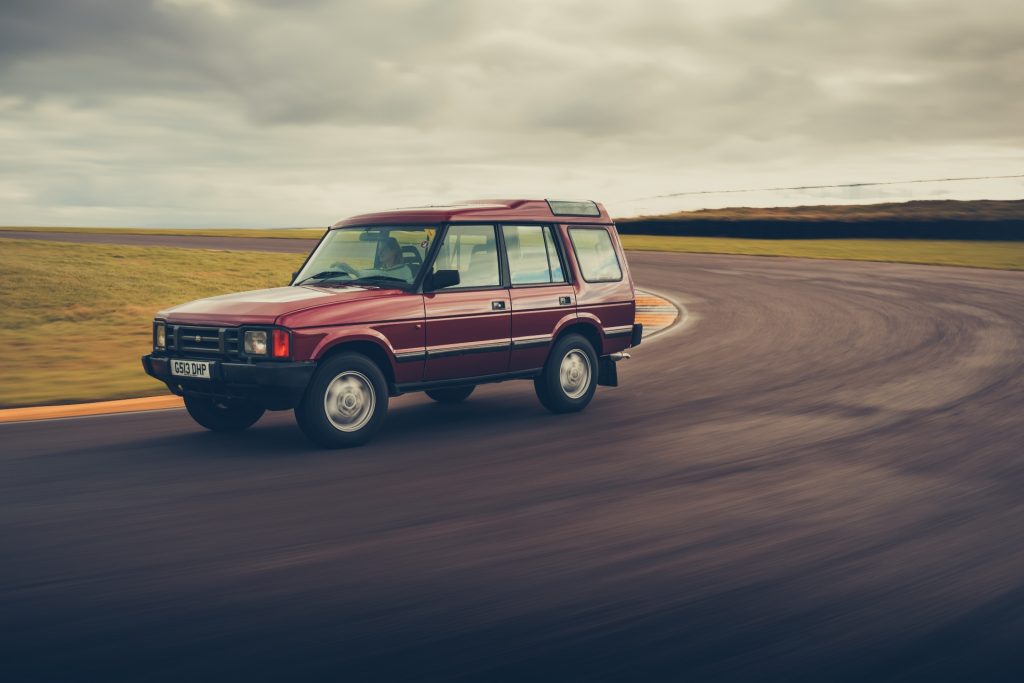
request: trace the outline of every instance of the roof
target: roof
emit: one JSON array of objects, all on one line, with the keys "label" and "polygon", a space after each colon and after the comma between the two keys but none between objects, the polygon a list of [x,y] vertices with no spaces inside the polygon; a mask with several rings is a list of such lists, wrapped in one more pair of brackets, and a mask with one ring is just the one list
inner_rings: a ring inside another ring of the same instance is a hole
[{"label": "roof", "polygon": [[[330,227],[341,227],[361,225],[413,223],[442,223],[456,221],[537,221],[567,223],[607,224],[612,221],[601,204],[589,201],[579,201],[520,199],[499,199],[466,201],[450,205],[403,208],[359,215],[341,220]],[[591,215],[579,215],[588,211]]]}]

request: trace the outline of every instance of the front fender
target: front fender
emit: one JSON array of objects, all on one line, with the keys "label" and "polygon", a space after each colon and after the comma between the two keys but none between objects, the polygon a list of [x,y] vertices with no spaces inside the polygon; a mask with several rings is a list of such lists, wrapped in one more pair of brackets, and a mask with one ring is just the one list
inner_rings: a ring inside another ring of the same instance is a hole
[{"label": "front fender", "polygon": [[298,356],[312,360],[319,360],[341,345],[352,344],[360,348],[355,349],[369,355],[382,364],[386,363],[388,374],[397,383],[421,381],[423,375],[425,335],[422,323],[394,323],[377,326],[351,325],[299,330],[295,336],[302,341],[297,346]]},{"label": "front fender", "polygon": [[333,349],[342,344],[353,342],[369,342],[380,348],[387,356],[390,363],[394,366],[396,354],[394,347],[385,335],[378,331],[371,328],[361,328],[341,327],[326,332],[319,340],[309,355],[312,360],[318,360],[322,358]]}]

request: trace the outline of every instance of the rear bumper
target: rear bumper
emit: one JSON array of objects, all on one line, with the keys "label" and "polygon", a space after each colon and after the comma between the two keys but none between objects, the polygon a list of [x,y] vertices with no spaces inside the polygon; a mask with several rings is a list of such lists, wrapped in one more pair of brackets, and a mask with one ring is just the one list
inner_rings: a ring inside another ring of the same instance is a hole
[{"label": "rear bumper", "polygon": [[641,344],[643,333],[643,324],[637,323],[633,325],[631,336],[631,342],[630,346],[635,347]]},{"label": "rear bumper", "polygon": [[190,379],[172,376],[170,372],[170,359],[162,356],[144,355],[141,360],[145,373],[165,383],[172,392],[179,395],[186,393],[200,394],[228,398],[244,398],[256,401],[271,409],[286,409],[298,405],[315,369],[315,362],[293,362],[237,363],[221,361],[211,361],[211,379]]}]

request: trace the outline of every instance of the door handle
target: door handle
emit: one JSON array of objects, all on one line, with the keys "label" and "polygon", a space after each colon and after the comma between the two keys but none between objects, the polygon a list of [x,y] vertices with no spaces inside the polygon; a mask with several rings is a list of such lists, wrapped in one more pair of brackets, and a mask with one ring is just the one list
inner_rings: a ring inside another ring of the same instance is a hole
[{"label": "door handle", "polygon": [[491,301],[491,310],[505,310],[506,306],[505,301]]},{"label": "door handle", "polygon": [[572,304],[572,300],[570,296],[560,296],[558,301],[560,306],[566,306]]}]

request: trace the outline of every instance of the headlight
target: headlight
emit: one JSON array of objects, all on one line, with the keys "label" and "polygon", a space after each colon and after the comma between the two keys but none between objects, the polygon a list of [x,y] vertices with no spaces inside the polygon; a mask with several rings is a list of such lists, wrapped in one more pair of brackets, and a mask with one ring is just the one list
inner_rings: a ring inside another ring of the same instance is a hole
[{"label": "headlight", "polygon": [[159,350],[164,350],[166,346],[166,324],[162,322],[155,323],[154,338],[154,347]]},{"label": "headlight", "polygon": [[244,353],[251,355],[267,355],[267,332],[262,330],[250,330],[245,332],[244,337]]}]

